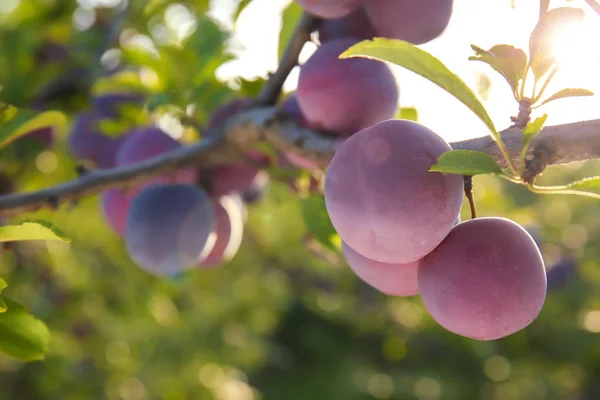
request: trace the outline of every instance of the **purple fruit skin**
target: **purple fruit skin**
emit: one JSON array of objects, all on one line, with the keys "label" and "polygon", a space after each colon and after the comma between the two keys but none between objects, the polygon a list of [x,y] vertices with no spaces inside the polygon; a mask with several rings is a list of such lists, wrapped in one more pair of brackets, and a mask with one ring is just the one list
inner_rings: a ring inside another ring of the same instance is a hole
[{"label": "purple fruit skin", "polygon": [[335,228],[345,242],[361,255],[377,261],[394,264],[407,264],[418,260],[433,250],[451,230],[459,214],[463,198],[463,178],[458,175],[427,172],[430,166],[436,163],[438,156],[452,149],[446,141],[424,126],[408,120],[389,120],[357,133],[344,141],[335,154],[326,173],[325,182],[325,200],[328,213]]},{"label": "purple fruit skin", "polygon": [[541,254],[531,236],[515,222],[502,218],[489,217],[474,219],[458,224],[437,248],[421,260],[418,279],[420,292],[425,306],[434,319],[444,328],[459,335],[479,340],[495,340],[512,334],[525,328],[538,316],[544,303],[547,287],[546,274]]},{"label": "purple fruit skin", "polygon": [[212,114],[207,124],[207,129],[214,129],[218,127],[222,124],[228,119],[250,107],[254,104],[254,100],[249,98],[242,98],[233,100],[217,108]]},{"label": "purple fruit skin", "polygon": [[358,41],[354,38],[345,38],[324,43],[308,60],[302,67],[300,72],[297,92],[299,105],[305,117],[311,124],[329,132],[346,136],[393,117],[397,109],[399,96],[397,83],[391,71],[384,63],[374,60],[361,58],[339,59],[338,56]]},{"label": "purple fruit skin", "polygon": [[95,97],[94,96],[93,103],[96,108],[103,117],[110,118],[115,118],[120,115],[119,110],[123,105],[140,105],[144,100],[144,95],[137,93],[106,93]]},{"label": "purple fruit skin", "polygon": [[361,40],[371,39],[377,36],[377,34],[363,7],[361,7],[352,13],[344,17],[335,19],[322,20],[319,29],[319,39],[321,43],[337,39],[348,37],[354,37]]},{"label": "purple fruit skin", "polygon": [[348,264],[353,271],[361,280],[383,293],[393,296],[412,296],[418,294],[418,271],[419,261],[407,264],[393,264],[383,263],[366,258],[355,251],[343,241],[342,246],[344,256]]},{"label": "purple fruit skin", "polygon": [[[136,163],[182,146],[179,142],[155,126],[150,126],[133,131],[124,141],[118,149],[115,159],[115,164],[118,166]],[[193,167],[188,167],[177,170],[172,176],[174,180],[179,183],[193,183],[197,182],[198,176],[197,169]]]},{"label": "purple fruit skin", "polygon": [[[177,183],[182,184],[194,184],[198,179],[198,174],[196,168],[191,167],[181,169],[169,174],[153,177],[139,184],[135,188],[121,189],[111,189],[103,193],[101,199],[102,212],[111,228],[120,236],[124,236],[127,215],[132,201],[139,192],[149,186],[157,184]],[[158,128],[150,127],[131,132],[124,136],[110,143],[119,148],[113,157],[106,156],[106,164],[111,166],[120,166],[135,163],[177,148],[182,145]]]},{"label": "purple fruit skin", "polygon": [[426,43],[440,36],[449,24],[453,8],[453,0],[368,0],[365,5],[365,11],[376,31],[378,36],[387,38],[403,40],[417,45]]},{"label": "purple fruit skin", "polygon": [[134,195],[128,193],[124,190],[120,189],[110,189],[101,194],[101,202],[102,212],[109,225],[120,237],[124,237],[127,217],[127,215]]},{"label": "purple fruit skin", "polygon": [[200,268],[209,268],[218,266],[232,259],[237,252],[241,244],[243,235],[243,204],[235,199],[231,196],[224,196],[217,199],[213,199],[213,205],[215,216],[215,230],[216,240],[214,246],[209,254],[199,265]]},{"label": "purple fruit skin", "polygon": [[91,161],[96,165],[98,165],[104,147],[110,143],[111,139],[100,132],[96,125],[100,119],[100,115],[96,112],[84,112],[77,117],[72,125],[71,132],[68,139],[68,145],[71,153],[81,160]]},{"label": "purple fruit skin", "polygon": [[116,155],[121,146],[129,137],[132,133],[128,133],[115,138],[110,138],[110,141],[106,142],[100,153],[98,161],[97,166],[102,169],[111,168],[115,166],[116,160]]},{"label": "purple fruit skin", "polygon": [[301,7],[311,14],[324,18],[339,18],[349,14],[364,4],[366,0],[295,0]]},{"label": "purple fruit skin", "polygon": [[128,253],[134,262],[141,268],[154,275],[172,275],[195,266],[204,259],[214,244],[214,234],[215,217],[211,201],[207,194],[196,186],[176,184],[157,184],[144,189],[132,202],[126,223],[125,242]]}]

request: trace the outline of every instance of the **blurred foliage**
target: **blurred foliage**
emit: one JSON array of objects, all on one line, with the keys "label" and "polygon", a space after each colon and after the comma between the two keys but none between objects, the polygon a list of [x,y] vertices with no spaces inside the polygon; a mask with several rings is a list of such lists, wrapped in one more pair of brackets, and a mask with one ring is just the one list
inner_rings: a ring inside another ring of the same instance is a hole
[{"label": "blurred foliage", "polygon": [[[480,216],[506,216],[527,227],[538,240],[550,273],[559,262],[561,273],[555,276],[541,316],[526,330],[495,342],[480,342],[452,335],[441,328],[427,315],[419,298],[386,297],[360,282],[345,265],[323,213],[312,212],[322,200],[293,192],[287,183],[273,180],[264,198],[250,207],[243,246],[233,261],[218,269],[193,271],[169,280],[160,280],[141,271],[128,258],[122,242],[104,223],[96,196],[56,211],[47,210],[4,220],[11,226],[30,218],[47,220],[59,227],[73,242],[20,242],[1,252],[0,275],[8,284],[1,297],[17,300],[48,325],[51,335],[46,360],[25,364],[0,355],[0,400],[158,399],[277,400],[352,400],[383,399],[416,400],[459,399],[505,400],[570,399],[590,400],[600,398],[600,264],[600,222],[597,201],[585,198],[535,195],[523,188],[489,176],[475,177],[475,194]],[[31,0],[4,0],[0,6],[0,100],[19,107],[63,111],[71,119],[90,105],[91,94],[106,91],[142,91],[151,95],[144,110],[133,110],[132,120],[160,113],[186,114],[203,125],[212,110],[227,99],[256,94],[261,81],[219,82],[214,71],[230,58],[226,43],[230,32],[205,16],[209,1],[132,0],[121,24],[117,42],[105,45],[119,10],[107,7],[84,8],[93,1]],[[60,128],[50,150],[19,140],[3,150],[0,167],[15,192],[33,190],[76,178],[76,162],[66,150],[66,130]],[[592,174],[600,162],[549,168],[539,183],[562,184]],[[184,12],[176,24],[187,29],[174,29],[168,18],[174,11]],[[138,71],[135,79],[110,72],[116,69]],[[183,14],[195,16],[187,26]]]}]

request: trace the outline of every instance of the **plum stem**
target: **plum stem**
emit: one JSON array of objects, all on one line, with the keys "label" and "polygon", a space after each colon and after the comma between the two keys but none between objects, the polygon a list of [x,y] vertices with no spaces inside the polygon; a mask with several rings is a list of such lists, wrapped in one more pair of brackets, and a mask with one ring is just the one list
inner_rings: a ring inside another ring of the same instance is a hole
[{"label": "plum stem", "polygon": [[475,201],[473,195],[473,177],[471,176],[464,176],[464,189],[465,195],[468,200],[471,212],[471,218],[473,219],[477,218],[477,215]]}]

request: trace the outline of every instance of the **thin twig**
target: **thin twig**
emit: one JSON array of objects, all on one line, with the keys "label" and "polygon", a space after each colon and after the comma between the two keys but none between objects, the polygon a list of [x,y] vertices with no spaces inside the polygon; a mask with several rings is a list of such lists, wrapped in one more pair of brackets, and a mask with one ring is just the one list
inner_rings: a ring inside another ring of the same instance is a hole
[{"label": "thin twig", "polygon": [[476,206],[475,203],[473,195],[473,177],[471,176],[464,176],[464,189],[465,195],[469,203],[470,208],[471,212],[471,218],[473,219],[477,218]]},{"label": "thin twig", "polygon": [[588,5],[600,16],[600,3],[599,3],[594,0],[585,0]]},{"label": "thin twig", "polygon": [[298,65],[298,57],[305,43],[310,40],[310,36],[316,27],[318,20],[317,18],[305,12],[301,17],[299,22],[289,42],[276,71],[270,76],[268,81],[262,89],[257,98],[257,104],[265,106],[272,105],[276,103],[286,80],[293,68]]}]

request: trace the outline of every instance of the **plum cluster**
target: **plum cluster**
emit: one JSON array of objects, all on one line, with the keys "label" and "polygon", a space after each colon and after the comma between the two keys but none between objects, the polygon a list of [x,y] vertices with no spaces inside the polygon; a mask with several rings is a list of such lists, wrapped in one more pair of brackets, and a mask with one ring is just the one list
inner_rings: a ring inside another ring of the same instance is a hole
[{"label": "plum cluster", "polygon": [[[301,68],[297,92],[282,104],[282,110],[297,117],[298,122],[310,128],[346,138],[329,164],[325,179],[325,201],[329,216],[342,241],[342,248],[347,263],[360,279],[383,293],[394,296],[411,296],[420,294],[428,311],[441,326],[459,335],[481,340],[492,340],[506,336],[525,328],[538,316],[544,302],[547,288],[546,273],[541,255],[531,236],[515,222],[501,218],[479,218],[460,223],[464,184],[462,176],[428,172],[441,154],[451,150],[450,145],[425,126],[406,120],[392,119],[398,106],[398,89],[390,70],[378,61],[360,58],[338,59],[339,55],[358,41],[379,37],[398,39],[420,45],[441,36],[449,23],[453,6],[453,0],[295,0],[308,12],[321,18],[319,30],[320,47]],[[306,168],[306,161],[289,154],[290,163]]]},{"label": "plum cluster", "polygon": [[494,340],[514,333],[526,327],[537,317],[544,303],[547,283],[545,267],[537,245],[526,230],[508,219],[491,217],[459,222],[464,183],[461,176],[427,171],[440,155],[451,149],[450,145],[429,129],[412,121],[391,119],[359,131],[344,141],[332,159],[325,178],[325,200],[330,219],[343,241],[343,253],[350,267],[362,280],[383,293],[394,296],[409,296],[420,294],[428,311],[441,326],[459,335],[481,340]]},{"label": "plum cluster", "polygon": [[319,30],[319,38],[322,43],[344,37],[353,37],[362,40],[380,37],[403,40],[417,45],[426,43],[440,36],[448,26],[453,8],[453,0],[296,0],[306,11],[324,19]]},{"label": "plum cluster", "polygon": [[[115,232],[124,239],[127,250],[131,258],[139,267],[155,275],[169,276],[191,268],[206,268],[215,267],[232,259],[241,245],[246,214],[246,204],[259,198],[268,182],[268,175],[257,167],[246,163],[231,163],[200,170],[195,167],[186,167],[138,182],[132,187],[107,189],[101,196],[101,208],[106,221]],[[116,94],[94,98],[93,108],[80,114],[73,122],[68,141],[71,152],[89,167],[104,169],[137,163],[183,146],[180,142],[153,124],[138,127],[117,137],[109,137],[101,131],[100,121],[118,117],[123,106],[127,104],[141,105],[143,97],[132,94]],[[209,122],[209,127],[217,126],[230,116],[251,104],[245,100],[237,100],[218,109]],[[264,161],[264,154],[249,154],[258,161]]]}]

